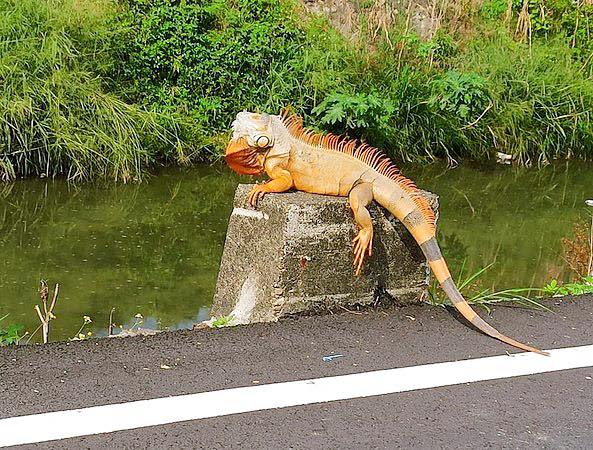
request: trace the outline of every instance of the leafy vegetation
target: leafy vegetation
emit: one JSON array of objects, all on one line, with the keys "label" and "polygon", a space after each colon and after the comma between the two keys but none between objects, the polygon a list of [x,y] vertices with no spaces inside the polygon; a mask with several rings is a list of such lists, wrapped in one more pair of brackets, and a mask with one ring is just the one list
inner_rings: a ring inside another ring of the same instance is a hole
[{"label": "leafy vegetation", "polygon": [[433,80],[431,84],[433,94],[430,100],[430,105],[436,110],[443,113],[450,113],[461,118],[463,121],[477,117],[485,110],[490,99],[486,89],[486,80],[480,76],[474,73],[463,74],[456,71],[448,71],[444,75]]},{"label": "leafy vegetation", "polygon": [[535,162],[545,163],[555,159],[571,157],[590,158],[593,154],[593,128],[590,121],[593,104],[593,85],[574,58],[574,52],[558,40],[535,42],[530,46],[513,41],[506,33],[499,32],[494,37],[471,44],[472,50],[465,58],[464,64],[488,79],[492,108],[473,128],[479,139],[487,146],[514,155],[522,162],[527,164]]},{"label": "leafy vegetation", "polygon": [[496,19],[507,18],[512,15],[516,15],[515,33],[520,40],[527,41],[537,38],[550,38],[559,37],[568,45],[576,50],[576,56],[582,58],[589,58],[593,47],[593,42],[591,38],[593,11],[593,3],[587,0],[512,0],[510,3],[504,0],[491,0],[484,2],[482,8],[486,16]]},{"label": "leafy vegetation", "polygon": [[230,326],[232,326],[235,320],[235,318],[232,314],[228,316],[221,316],[212,321],[210,325],[211,325],[212,328],[222,328]]},{"label": "leafy vegetation", "polygon": [[[352,132],[388,149],[397,159],[410,160],[439,157],[485,159],[499,151],[511,154],[524,164],[545,163],[558,158],[574,157],[589,158],[593,155],[593,130],[590,119],[593,106],[593,86],[587,65],[579,60],[575,49],[558,37],[542,38],[529,44],[518,41],[499,23],[477,24],[478,31],[463,43],[463,47],[440,53],[426,52],[426,44],[403,35],[398,38],[405,51],[395,55],[386,47],[377,50],[371,66],[364,68],[353,79],[352,88],[346,84],[338,88],[342,104],[361,96],[361,92],[368,94],[382,93],[375,102],[391,105],[369,129],[359,130],[351,126]],[[334,103],[328,102],[316,110],[323,118],[330,117]],[[341,122],[356,124],[356,111],[340,118]]]},{"label": "leafy vegetation", "polygon": [[25,337],[21,333],[24,328],[23,324],[12,323],[14,324],[3,325],[2,323],[9,315],[4,315],[6,316],[0,317],[0,346],[5,346],[9,345],[18,344],[23,337]]},{"label": "leafy vegetation", "polygon": [[298,19],[293,13],[291,4],[274,0],[242,0],[231,2],[223,0],[190,1],[150,0],[125,0],[129,10],[122,18],[123,29],[121,55],[123,60],[117,81],[128,87],[128,94],[133,100],[155,105],[164,110],[180,110],[186,112],[196,124],[212,131],[228,128],[232,117],[240,109],[279,109],[286,99],[298,98],[298,74],[292,67],[300,46],[305,45],[304,34],[297,24]]},{"label": "leafy vegetation", "polygon": [[570,25],[547,27],[545,33],[538,28],[535,12],[544,8],[546,22],[566,21],[570,8],[559,0],[551,8],[536,0],[528,3],[533,37],[527,42],[514,31],[524,15],[522,2],[514,2],[508,11],[508,2],[486,1],[479,11],[466,11],[466,22],[477,31],[465,37],[453,26],[444,26],[430,39],[424,41],[402,24],[393,23],[389,39],[377,39],[371,46],[366,39],[350,40],[334,31],[323,18],[310,18],[288,0],[235,1],[220,0],[173,2],[166,0],[126,0],[130,12],[124,22],[128,32],[120,35],[126,56],[117,76],[123,86],[128,82],[130,99],[188,115],[204,135],[224,132],[236,112],[243,109],[274,111],[289,103],[305,116],[308,125],[362,138],[382,147],[398,160],[425,161],[440,157],[486,159],[498,151],[512,154],[525,164],[575,156],[589,158],[593,155],[593,129],[589,121],[593,103],[593,88],[589,80],[588,63],[580,58],[577,44],[566,37]]},{"label": "leafy vegetation", "polygon": [[587,276],[589,277],[584,277],[578,282],[562,284],[555,279],[543,288],[543,292],[547,295],[553,296],[558,295],[562,296],[567,295],[572,295],[593,294],[593,276]]},{"label": "leafy vegetation", "polygon": [[523,164],[546,163],[558,158],[593,158],[593,105],[591,17],[593,6],[582,0],[486,0],[480,4],[436,2],[442,16],[440,28],[427,39],[417,35],[406,20],[391,20],[378,27],[371,22],[377,20],[375,2],[364,2],[359,37],[341,36],[324,18],[310,16],[295,0],[89,0],[0,0],[0,78],[4,86],[0,100],[0,178],[9,179],[24,175],[50,176],[62,173],[75,180],[100,176],[126,180],[139,178],[144,169],[158,163],[183,163],[216,157],[226,139],[226,133],[235,113],[244,109],[274,111],[291,104],[311,126],[367,140],[401,161],[488,159],[498,151],[510,154]]}]

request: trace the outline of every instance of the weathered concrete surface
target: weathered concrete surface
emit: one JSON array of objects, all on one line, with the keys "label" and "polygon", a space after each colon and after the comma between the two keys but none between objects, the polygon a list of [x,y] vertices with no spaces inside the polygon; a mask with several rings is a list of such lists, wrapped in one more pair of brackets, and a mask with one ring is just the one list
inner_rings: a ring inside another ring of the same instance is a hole
[{"label": "weathered concrete surface", "polygon": [[[403,225],[382,208],[372,204],[370,208],[375,228],[372,257],[366,261],[361,277],[354,275],[352,241],[357,231],[347,199],[296,192],[269,195],[260,201],[257,211],[247,205],[247,195],[252,185],[240,185],[235,194],[234,209],[230,219],[212,310],[212,317],[233,316],[236,323],[246,323],[274,321],[283,316],[309,311],[370,304],[381,294],[385,293],[399,303],[412,303],[420,300],[428,285],[428,268],[423,255],[416,242]],[[434,208],[437,209],[437,196],[426,193]]]}]

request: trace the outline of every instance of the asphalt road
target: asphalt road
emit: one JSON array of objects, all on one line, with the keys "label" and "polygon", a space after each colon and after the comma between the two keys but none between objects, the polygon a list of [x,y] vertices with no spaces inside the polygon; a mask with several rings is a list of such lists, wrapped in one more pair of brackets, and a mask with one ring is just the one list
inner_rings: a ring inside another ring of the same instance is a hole
[{"label": "asphalt road", "polygon": [[[145,337],[100,340],[0,349],[0,419],[17,416],[247,386],[348,374],[503,354],[515,350],[467,327],[446,309],[424,306],[409,307],[312,317],[212,331],[180,331]],[[450,448],[593,448],[593,367],[548,373],[310,405],[259,411],[61,440],[18,447],[43,448]],[[554,313],[497,306],[486,319],[505,334],[546,349],[593,344],[593,297],[551,299]],[[324,363],[323,356],[338,353],[345,356]]]}]

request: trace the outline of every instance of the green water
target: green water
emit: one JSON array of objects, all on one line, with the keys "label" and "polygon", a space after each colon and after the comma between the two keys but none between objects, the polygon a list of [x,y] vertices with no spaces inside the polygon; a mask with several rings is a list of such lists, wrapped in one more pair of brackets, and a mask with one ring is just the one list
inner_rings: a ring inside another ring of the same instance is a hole
[{"label": "green water", "polygon": [[[110,310],[115,307],[114,322],[130,327],[138,313],[144,317],[143,327],[170,329],[186,327],[207,317],[213,293],[235,186],[241,179],[222,166],[187,169],[168,169],[138,185],[88,184],[71,185],[62,180],[27,180],[0,186],[0,316],[10,314],[6,322],[21,322],[30,332],[38,326],[33,307],[38,301],[37,289],[40,278],[61,284],[61,294],[55,311],[57,319],[52,322],[51,340],[67,339],[75,335],[85,315],[92,317],[93,323],[85,329],[105,336]],[[439,221],[439,239],[454,274],[465,263],[465,272],[472,272],[496,260],[495,264],[480,281],[484,287],[517,287],[540,286],[552,277],[567,278],[570,274],[562,258],[560,238],[571,235],[574,221],[586,221],[591,209],[584,206],[584,199],[593,197],[593,165],[575,163],[536,170],[497,166],[463,165],[451,171],[441,165],[405,168],[404,173],[415,180],[419,186],[441,195],[441,217]]]}]

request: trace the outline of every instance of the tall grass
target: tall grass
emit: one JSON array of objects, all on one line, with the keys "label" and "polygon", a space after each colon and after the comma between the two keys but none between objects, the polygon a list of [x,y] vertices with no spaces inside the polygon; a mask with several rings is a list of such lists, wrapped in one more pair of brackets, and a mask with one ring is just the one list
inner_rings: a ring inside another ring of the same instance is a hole
[{"label": "tall grass", "polygon": [[[541,309],[549,311],[551,310],[534,298],[543,291],[542,289],[534,288],[514,288],[495,291],[489,288],[484,289],[479,286],[480,282],[480,277],[495,263],[492,263],[466,276],[464,273],[464,264],[462,264],[458,278],[458,288],[463,294],[469,304],[482,306],[490,313],[490,306],[497,303],[508,302],[527,308]],[[436,280],[434,280],[429,288],[429,303],[436,306],[442,306],[450,303],[450,301],[439,288]]]},{"label": "tall grass", "polygon": [[483,134],[490,133],[491,137],[487,141],[497,150],[514,155],[522,164],[543,163],[562,158],[593,159],[593,82],[581,62],[575,59],[575,52],[561,39],[536,40],[529,46],[513,40],[506,33],[498,32],[493,35],[474,40],[456,62],[462,69],[477,72],[487,80],[492,108],[476,128]]},{"label": "tall grass", "polygon": [[46,176],[65,174],[71,179],[87,179],[98,175],[126,181],[140,176],[143,168],[161,158],[170,158],[181,162],[187,159],[186,144],[178,138],[178,127],[171,118],[124,102],[108,91],[100,74],[108,71],[117,62],[112,60],[109,48],[111,19],[117,13],[116,6],[110,0],[0,0],[0,178],[5,180],[27,175]]}]

